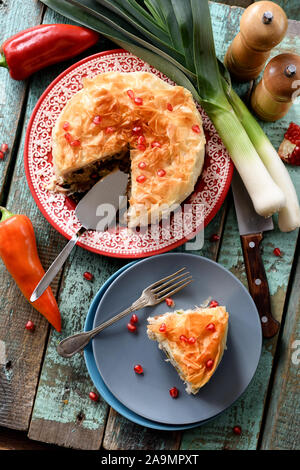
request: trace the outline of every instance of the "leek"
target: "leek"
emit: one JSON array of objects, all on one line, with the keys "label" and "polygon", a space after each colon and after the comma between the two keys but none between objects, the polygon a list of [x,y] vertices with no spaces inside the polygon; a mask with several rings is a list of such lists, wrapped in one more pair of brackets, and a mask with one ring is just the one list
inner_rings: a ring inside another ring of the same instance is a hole
[{"label": "leek", "polygon": [[[284,191],[269,158],[265,158],[265,152],[258,145],[258,135],[265,135],[258,125],[259,130],[255,131],[254,126],[249,126],[249,118],[237,106],[237,101],[233,101],[224,86],[224,75],[228,80],[228,73],[224,67],[220,72],[215,52],[208,0],[144,0],[144,5],[136,0],[41,0],[47,5],[62,14],[79,23],[96,30],[119,45],[146,61],[167,75],[179,85],[188,88],[207,113],[213,122],[247,188],[256,210],[260,215],[268,216],[281,209],[280,214],[285,214],[290,219],[292,210],[286,210],[292,198],[291,182],[289,179],[289,191]],[[296,217],[293,223],[282,222],[281,226],[295,227]],[[289,175],[284,181],[288,182]]]},{"label": "leek", "polygon": [[285,166],[274,147],[269,140],[256,120],[249,111],[243,102],[235,92],[231,89],[229,92],[229,98],[234,110],[241,122],[265,166],[273,179],[281,189],[285,196],[286,200],[285,206],[279,211],[278,220],[278,224],[281,231],[288,232],[293,230],[300,226],[300,209],[297,195],[289,174]]}]

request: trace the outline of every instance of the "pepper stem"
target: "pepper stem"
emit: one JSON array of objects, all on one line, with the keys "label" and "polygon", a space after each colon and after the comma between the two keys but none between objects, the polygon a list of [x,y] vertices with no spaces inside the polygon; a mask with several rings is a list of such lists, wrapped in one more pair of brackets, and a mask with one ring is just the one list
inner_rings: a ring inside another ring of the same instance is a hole
[{"label": "pepper stem", "polygon": [[3,52],[1,52],[0,55],[0,67],[4,67],[8,69],[9,68],[7,63],[6,60],[5,56]]},{"label": "pepper stem", "polygon": [[0,206],[0,212],[1,216],[0,223],[8,219],[14,215],[14,214],[10,212],[4,207]]}]

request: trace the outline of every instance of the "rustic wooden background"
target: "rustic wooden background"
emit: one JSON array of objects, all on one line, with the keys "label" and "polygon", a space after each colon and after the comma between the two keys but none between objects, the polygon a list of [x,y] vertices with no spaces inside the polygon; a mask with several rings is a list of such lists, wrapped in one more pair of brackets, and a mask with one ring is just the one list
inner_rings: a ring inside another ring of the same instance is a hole
[{"label": "rustic wooden background", "polygon": [[[299,324],[300,306],[300,272],[298,231],[283,235],[277,229],[266,234],[263,243],[263,257],[270,287],[273,312],[282,325],[280,335],[264,343],[261,360],[255,377],[245,394],[228,410],[215,420],[201,427],[185,432],[160,432],[140,427],[128,421],[113,410],[101,399],[97,404],[89,399],[88,392],[94,389],[81,355],[66,361],[57,355],[55,348],[60,336],[50,329],[44,318],[34,311],[21,295],[5,269],[0,264],[0,427],[0,449],[47,449],[60,450],[64,448],[85,449],[165,449],[292,449],[299,447],[299,415],[294,411],[299,403],[299,365],[291,359],[296,350],[295,341],[300,340]],[[0,202],[14,212],[27,214],[33,222],[43,266],[47,268],[65,244],[65,239],[52,228],[37,209],[27,185],[23,164],[23,149],[26,126],[36,102],[43,91],[60,72],[82,57],[48,68],[24,82],[14,82],[5,70],[0,70],[0,143],[7,142],[11,151],[0,164]],[[77,247],[53,285],[62,312],[64,336],[82,329],[86,312],[93,297],[105,280],[127,261],[101,257]],[[247,285],[234,208],[230,193],[221,210],[205,231],[205,244],[199,254],[218,261]],[[1,41],[18,31],[40,23],[69,22],[35,0],[2,0],[0,4],[0,35]],[[239,22],[243,9],[232,5],[246,6],[253,2],[246,0],[226,0],[226,4],[210,3],[218,57],[223,58],[227,48],[239,28]],[[290,19],[288,33],[282,44],[273,51],[273,56],[282,50],[300,50],[299,0],[280,0]],[[280,122],[263,125],[274,145],[278,146],[290,121],[300,122],[299,103]],[[111,44],[101,39],[98,45],[88,51],[84,55],[111,48]],[[290,172],[299,192],[300,188],[300,173],[297,168],[290,168]],[[23,328],[29,318],[37,325],[34,335]],[[81,278],[84,271],[94,272],[94,281],[90,283]],[[242,436],[233,435],[232,428],[236,425],[242,426]],[[209,241],[212,233],[220,234],[220,241],[215,243]],[[282,258],[275,257],[272,250],[279,246],[283,254]],[[247,86],[236,88],[245,96]]]}]

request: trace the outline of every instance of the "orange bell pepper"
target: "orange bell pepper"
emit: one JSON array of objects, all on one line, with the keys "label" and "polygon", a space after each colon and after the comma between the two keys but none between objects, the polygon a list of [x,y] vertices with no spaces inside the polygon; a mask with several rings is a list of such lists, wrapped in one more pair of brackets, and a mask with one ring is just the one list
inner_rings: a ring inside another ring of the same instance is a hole
[{"label": "orange bell pepper", "polygon": [[61,315],[55,298],[49,286],[39,299],[32,303],[29,299],[34,289],[45,273],[39,258],[33,226],[29,218],[25,215],[14,215],[4,208],[0,206],[0,212],[2,216],[0,223],[0,255],[6,267],[14,279],[23,294],[33,307],[45,317],[53,326],[57,331],[61,332]]}]

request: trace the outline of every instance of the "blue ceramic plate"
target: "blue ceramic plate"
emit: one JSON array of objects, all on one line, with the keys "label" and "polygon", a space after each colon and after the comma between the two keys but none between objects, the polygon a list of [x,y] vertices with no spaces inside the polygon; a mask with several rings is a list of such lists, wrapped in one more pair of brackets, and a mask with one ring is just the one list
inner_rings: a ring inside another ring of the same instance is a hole
[{"label": "blue ceramic plate", "polygon": [[[159,430],[172,431],[188,429],[204,424],[206,422],[197,423],[192,425],[182,426],[170,426],[148,420],[138,415],[127,408],[120,402],[119,402],[109,390],[102,379],[97,367],[94,357],[91,343],[84,349],[84,354],[85,360],[89,374],[96,388],[105,401],[124,417],[139,425]],[[86,318],[84,329],[87,332],[93,328],[94,317],[100,301],[109,286],[119,275],[134,263],[130,263],[120,269],[109,278],[104,284],[93,299]]]},{"label": "blue ceramic plate", "polygon": [[[174,296],[177,309],[185,309],[200,305],[209,297],[217,300],[220,305],[225,305],[229,313],[229,325],[227,349],[219,366],[211,380],[195,396],[186,394],[185,388],[176,371],[165,359],[165,355],[158,349],[157,343],[148,339],[146,331],[147,316],[164,314],[168,309],[164,302],[152,308],[146,308],[137,312],[139,317],[138,334],[128,333],[127,328],[128,318],[123,319],[101,332],[92,342],[94,356],[97,367],[105,384],[115,398],[128,409],[143,418],[167,425],[182,426],[201,422],[213,418],[229,407],[247,388],[256,370],[261,353],[262,337],[260,320],[253,300],[241,282],[222,266],[208,259],[195,255],[183,253],[170,253],[141,260],[130,266],[115,278],[101,298],[95,315],[93,327],[98,325],[125,308],[135,300],[146,286],[186,265],[195,281]],[[169,394],[169,389],[175,386],[179,391],[179,397],[173,400]],[[133,368],[136,363],[143,365],[144,375],[135,374]]]}]

